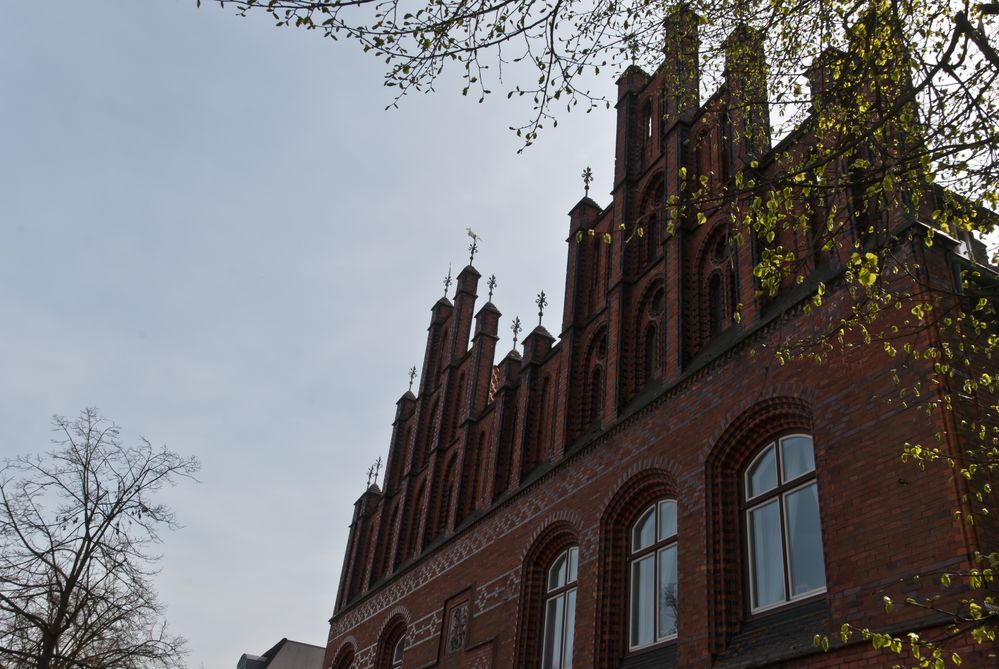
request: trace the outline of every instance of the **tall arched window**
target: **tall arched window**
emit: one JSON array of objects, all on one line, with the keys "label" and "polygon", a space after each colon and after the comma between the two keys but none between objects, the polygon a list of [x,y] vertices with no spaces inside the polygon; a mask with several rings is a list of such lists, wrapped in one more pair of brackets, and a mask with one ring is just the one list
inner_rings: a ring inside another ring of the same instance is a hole
[{"label": "tall arched window", "polygon": [[677,635],[678,609],[677,538],[677,503],[672,500],[660,500],[646,509],[631,528],[630,556],[629,623],[629,647],[635,649],[671,639]]},{"label": "tall arched window", "polygon": [[826,583],[815,468],[814,448],[810,435],[791,434],[770,443],[747,465],[744,475],[744,498],[749,570],[750,606],[752,612],[770,608],[824,591]]},{"label": "tall arched window", "polygon": [[702,294],[700,300],[702,315],[700,320],[701,334],[700,344],[706,344],[708,340],[730,327],[734,322],[733,315],[739,303],[735,272],[735,261],[734,248],[730,243],[723,227],[713,231],[703,247],[699,261],[699,277]]},{"label": "tall arched window", "polygon": [[576,586],[578,565],[578,547],[571,547],[558,555],[547,571],[544,625],[544,638],[542,656],[542,669],[568,669],[572,667],[575,618]]}]

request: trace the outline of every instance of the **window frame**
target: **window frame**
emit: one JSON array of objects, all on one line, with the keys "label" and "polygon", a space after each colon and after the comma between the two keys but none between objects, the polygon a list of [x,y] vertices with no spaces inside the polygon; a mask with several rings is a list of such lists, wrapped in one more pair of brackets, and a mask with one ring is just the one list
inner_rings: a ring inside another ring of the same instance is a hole
[{"label": "window frame", "polygon": [[[627,624],[625,632],[628,652],[642,651],[660,645],[675,642],[678,637],[678,631],[659,638],[659,614],[661,606],[659,599],[661,590],[660,579],[660,557],[668,548],[676,549],[677,575],[677,587],[679,582],[679,505],[678,500],[668,497],[657,499],[642,510],[627,529],[627,579],[626,583],[627,601]],[[632,600],[635,575],[634,567],[639,561],[653,557],[653,595],[652,641],[638,644],[633,643],[632,635],[634,619],[634,605]],[[660,518],[660,506],[667,502],[673,503],[676,514],[674,532],[663,538],[659,538]],[[650,512],[654,513],[652,519],[654,531],[652,544],[635,549],[635,532],[641,521],[647,517]],[[679,626],[679,615],[677,615],[677,629]]]},{"label": "window frame", "polygon": [[[828,584],[825,574],[824,540],[822,536],[821,505],[817,500],[818,530],[822,548],[824,585],[798,594],[792,594],[791,571],[791,549],[789,543],[787,499],[793,494],[814,485],[818,501],[817,471],[819,467],[815,457],[815,443],[812,435],[804,432],[788,432],[767,440],[756,452],[743,468],[740,477],[740,513],[742,528],[742,536],[745,542],[745,563],[743,572],[746,580],[747,606],[749,616],[767,612],[812,598],[827,592]],[[754,606],[756,594],[754,584],[755,564],[752,539],[750,535],[750,513],[774,502],[778,504],[784,599],[760,606]],[[812,469],[785,480],[784,471],[783,441],[796,437],[809,439],[812,449]],[[752,470],[772,449],[774,453],[775,486],[750,497],[749,477]]]},{"label": "window frame", "polygon": [[[578,581],[579,549],[578,545],[571,545],[557,553],[544,572],[542,607],[541,647],[540,668],[545,669],[572,669],[572,647],[575,641],[575,605],[578,598]],[[549,667],[546,663],[548,647],[549,603],[561,597],[561,629],[557,637],[560,648],[558,665]],[[553,586],[551,584],[552,570],[564,558],[565,577],[563,583]],[[573,629],[569,630],[569,594],[577,595],[572,604]],[[569,664],[566,664],[566,648],[570,650]],[[567,636],[571,631],[571,637],[567,645]]]}]

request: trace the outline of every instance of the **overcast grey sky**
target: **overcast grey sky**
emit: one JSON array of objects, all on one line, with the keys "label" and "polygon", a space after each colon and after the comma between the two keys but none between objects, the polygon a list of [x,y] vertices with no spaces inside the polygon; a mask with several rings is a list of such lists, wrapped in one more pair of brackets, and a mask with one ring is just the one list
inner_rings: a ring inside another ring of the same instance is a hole
[{"label": "overcast grey sky", "polygon": [[[522,156],[509,127],[530,111],[498,97],[482,105],[460,97],[458,81],[443,82],[437,95],[410,99],[397,111],[382,111],[391,98],[381,84],[379,62],[350,45],[324,40],[318,33],[275,28],[265,16],[243,19],[212,4],[196,10],[194,0],[53,0],[4,6],[0,37],[0,456],[47,449],[50,417],[94,405],[123,426],[128,441],[140,435],[202,460],[201,484],[182,485],[168,496],[185,528],[167,537],[159,585],[172,628],[189,639],[191,667],[232,668],[242,652],[262,652],[282,637],[324,644],[353,504],[364,487],[366,468],[386,450],[396,400],[406,390],[408,367],[421,364],[430,307],[441,296],[449,261],[457,272],[467,261],[467,226],[484,237],[476,268],[499,279],[494,301],[503,313],[501,353],[509,348],[509,323],[515,314],[533,326],[535,293],[544,288],[552,305],[544,322],[554,334],[560,329],[568,211],[582,195],[581,170],[591,164],[596,175],[592,196],[606,205],[613,162],[613,113],[571,114]],[[612,91],[613,74],[601,85]]]}]

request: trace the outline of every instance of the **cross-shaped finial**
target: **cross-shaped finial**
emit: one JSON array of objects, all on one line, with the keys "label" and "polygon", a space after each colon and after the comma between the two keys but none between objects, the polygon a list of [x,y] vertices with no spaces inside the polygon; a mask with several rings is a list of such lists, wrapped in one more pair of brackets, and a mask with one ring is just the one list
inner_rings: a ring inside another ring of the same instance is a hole
[{"label": "cross-shaped finial", "polygon": [[588,193],[590,184],[593,180],[593,176],[591,168],[589,166],[584,169],[582,176],[584,182],[584,186],[585,196],[588,197]]},{"label": "cross-shaped finial", "polygon": [[452,275],[451,266],[449,265],[448,273],[444,281],[444,297],[446,297],[451,284],[453,283],[452,279]]},{"label": "cross-shaped finial", "polygon": [[544,309],[548,304],[546,298],[545,292],[542,290],[538,295],[535,301],[539,308],[539,326],[541,325],[543,314]]},{"label": "cross-shaped finial", "polygon": [[368,470],[367,475],[367,488],[370,488],[374,474],[374,466],[370,466]]},{"label": "cross-shaped finial", "polygon": [[521,323],[519,317],[516,317],[511,325],[511,329],[513,333],[513,350],[516,350],[518,336],[522,329]]},{"label": "cross-shaped finial", "polygon": [[409,371],[409,390],[411,391],[413,383],[417,374],[417,370],[414,364]]},{"label": "cross-shaped finial", "polygon": [[382,465],[382,460],[380,456],[377,460],[375,466],[374,477],[374,481],[377,485],[378,476]]},{"label": "cross-shaped finial", "polygon": [[488,295],[488,301],[491,302],[492,300],[494,290],[497,284],[496,278],[494,274],[492,274],[487,281],[487,285],[489,290]]}]

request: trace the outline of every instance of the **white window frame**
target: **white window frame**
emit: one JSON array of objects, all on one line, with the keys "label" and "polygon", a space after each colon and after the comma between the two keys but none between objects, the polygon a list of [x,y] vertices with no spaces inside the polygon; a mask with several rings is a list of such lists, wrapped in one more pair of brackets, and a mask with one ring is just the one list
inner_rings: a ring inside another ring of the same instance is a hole
[{"label": "white window frame", "polygon": [[[629,551],[627,592],[628,624],[626,632],[628,639],[628,647],[630,651],[640,650],[677,639],[678,633],[658,637],[661,584],[659,583],[661,554],[668,548],[675,547],[677,551],[678,580],[679,582],[679,551],[678,547],[679,527],[679,506],[677,500],[669,498],[663,498],[655,501],[641,513],[628,529],[628,547]],[[651,556],[654,558],[653,573],[653,640],[645,643],[632,644],[633,615],[634,607],[632,600],[633,592],[634,564]],[[676,533],[664,538],[659,538],[660,514],[660,505],[665,502],[673,502],[677,512]],[[639,522],[648,515],[649,511],[653,512],[654,537],[651,545],[635,549],[634,534]]]},{"label": "white window frame", "polygon": [[[572,658],[566,663],[566,651],[575,641],[574,629],[571,630],[572,638],[569,644],[565,643],[570,632],[568,626],[569,614],[569,593],[578,593],[578,559],[579,551],[578,546],[572,546],[560,552],[550,563],[545,572],[544,586],[545,590],[545,596],[543,601],[542,634],[541,665],[542,669],[572,669]],[[560,646],[559,661],[558,666],[549,667],[545,664],[548,648],[548,621],[549,602],[557,598],[561,598],[561,629],[556,637]],[[551,585],[551,573],[559,560],[565,558],[565,581],[559,584]],[[573,624],[575,621],[575,600],[573,606]]]},{"label": "white window frame", "polygon": [[[802,593],[792,594],[789,534],[787,530],[787,499],[793,494],[810,486],[815,486],[818,498],[817,477],[817,464],[815,460],[814,440],[811,434],[790,432],[768,442],[745,467],[742,479],[743,489],[742,493],[744,536],[746,544],[747,574],[750,613],[754,614],[771,610],[826,592],[827,584]],[[754,511],[774,501],[778,503],[782,553],[782,567],[784,594],[783,600],[756,607],[752,606],[756,596],[754,585],[754,577],[756,566],[754,561],[752,539],[750,535],[750,515]],[[812,444],[813,468],[789,480],[784,481],[782,444],[785,440],[796,437],[807,438]],[[776,485],[770,489],[749,497],[750,488],[749,481],[750,473],[756,465],[771,449],[774,449]],[[819,533],[821,539],[821,521],[819,517]]]}]

